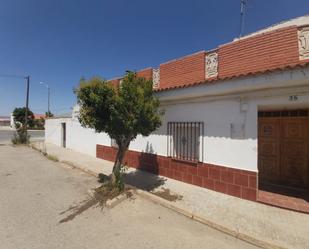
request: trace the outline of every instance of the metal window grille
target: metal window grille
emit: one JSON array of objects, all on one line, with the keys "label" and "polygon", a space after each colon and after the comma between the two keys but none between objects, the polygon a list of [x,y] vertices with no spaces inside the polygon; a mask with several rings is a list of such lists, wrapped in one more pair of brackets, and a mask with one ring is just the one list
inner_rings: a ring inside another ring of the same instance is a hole
[{"label": "metal window grille", "polygon": [[199,161],[203,161],[203,144],[204,130],[204,126],[203,122],[168,122],[167,129],[168,130],[167,143],[168,156],[178,159],[197,162]]}]

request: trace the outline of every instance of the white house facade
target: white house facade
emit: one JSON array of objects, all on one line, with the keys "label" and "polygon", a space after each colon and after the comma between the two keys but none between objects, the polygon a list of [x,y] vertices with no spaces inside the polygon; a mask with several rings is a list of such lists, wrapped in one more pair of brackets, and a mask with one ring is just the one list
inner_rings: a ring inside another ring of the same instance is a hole
[{"label": "white house facade", "polygon": [[[159,98],[165,112],[162,126],[148,137],[139,136],[131,143],[124,162],[130,166],[227,194],[254,201],[259,201],[259,190],[264,186],[273,185],[305,191],[309,191],[309,17],[303,17],[279,24],[221,46],[211,51],[204,51],[162,64],[156,69],[149,68],[138,72],[141,77],[153,79],[155,93]],[[72,118],[54,119],[46,119],[46,141],[61,146],[73,149],[105,160],[114,160],[117,149],[112,145],[112,141],[107,134],[97,134],[93,130],[82,128],[77,119],[79,109],[74,109]],[[111,82],[117,85],[120,81],[116,79]]]}]

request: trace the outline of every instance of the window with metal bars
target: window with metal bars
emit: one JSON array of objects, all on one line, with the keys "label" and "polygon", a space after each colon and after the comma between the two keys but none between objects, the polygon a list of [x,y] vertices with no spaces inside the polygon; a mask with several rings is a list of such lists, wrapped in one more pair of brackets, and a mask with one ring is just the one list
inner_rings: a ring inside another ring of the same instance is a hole
[{"label": "window with metal bars", "polygon": [[168,148],[168,156],[178,159],[197,162],[199,161],[203,161],[203,144],[204,130],[204,126],[203,122],[168,122],[167,130],[168,130],[167,142]]}]

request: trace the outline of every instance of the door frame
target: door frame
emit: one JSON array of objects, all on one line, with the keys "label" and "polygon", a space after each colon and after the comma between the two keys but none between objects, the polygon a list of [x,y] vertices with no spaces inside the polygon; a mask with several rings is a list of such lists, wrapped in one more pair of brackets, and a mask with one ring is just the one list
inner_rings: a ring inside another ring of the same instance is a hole
[{"label": "door frame", "polygon": [[61,147],[66,148],[66,124],[67,123],[63,122],[61,124]]},{"label": "door frame", "polygon": [[[298,118],[302,118],[306,120],[307,124],[307,129],[306,133],[307,139],[307,150],[306,154],[307,158],[306,162],[307,168],[307,182],[305,187],[300,189],[305,189],[309,190],[309,109],[301,109],[281,110],[276,109],[274,110],[258,110],[257,125],[258,153],[257,157],[258,167],[258,184],[263,183],[263,181],[261,181],[260,174],[260,162],[261,158],[260,145],[260,120],[268,118],[277,119],[279,120],[279,132],[277,140],[278,138],[280,141],[280,136],[282,135],[282,131],[283,127],[280,122],[282,120],[289,117],[292,119],[293,117]],[[297,189],[298,187],[289,186],[288,184],[272,183],[266,183],[270,185],[275,185],[287,188],[295,188]],[[280,143],[279,146],[279,163],[278,161],[279,166],[279,170],[281,171],[280,166],[281,168],[282,158],[281,153],[282,147]],[[265,113],[262,116],[261,113]],[[258,188],[259,190],[259,185]]]}]

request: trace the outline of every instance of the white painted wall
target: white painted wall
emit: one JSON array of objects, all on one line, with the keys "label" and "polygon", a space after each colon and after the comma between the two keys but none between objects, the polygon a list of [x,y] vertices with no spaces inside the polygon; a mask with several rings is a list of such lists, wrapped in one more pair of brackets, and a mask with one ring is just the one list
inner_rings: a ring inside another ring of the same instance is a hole
[{"label": "white painted wall", "polygon": [[[149,152],[160,155],[167,156],[167,122],[178,121],[185,122],[200,121],[204,122],[204,162],[212,164],[248,170],[257,171],[257,110],[296,108],[309,108],[309,69],[295,69],[295,70],[233,80],[214,84],[163,92],[158,94],[162,102],[162,106],[165,110],[165,114],[162,127],[148,137],[139,136],[130,144],[130,150],[145,152]],[[105,134],[96,134],[93,130],[82,128],[76,119],[64,119],[67,123],[67,147],[90,155],[95,156],[96,144],[111,145],[110,138]],[[46,141],[61,146],[61,123],[63,119],[48,119],[46,123]],[[244,136],[239,139],[233,139],[231,135],[231,123],[236,124],[244,124]],[[289,100],[289,95],[298,95],[298,100],[293,102]]]},{"label": "white painted wall", "polygon": [[106,134],[99,134],[95,133],[93,129],[86,129],[81,126],[78,121],[70,118],[56,118],[52,119],[47,119],[45,125],[45,141],[56,145],[61,147],[62,136],[62,132],[61,123],[66,123],[66,147],[92,156],[96,156],[96,144],[100,144],[110,146],[111,142],[110,137]]},{"label": "white painted wall", "polygon": [[69,118],[53,118],[49,119],[46,119],[45,124],[45,141],[51,143],[52,143],[58,146],[62,146],[61,140],[62,142],[62,136],[61,132],[62,130],[61,123],[67,122],[71,119]]},{"label": "white painted wall", "polygon": [[112,145],[111,144],[111,140],[108,135],[103,133],[99,134],[97,133],[92,129],[87,129],[82,127],[77,120],[72,120],[72,119],[67,122],[67,148],[73,149],[92,156],[96,156],[96,144],[100,144],[108,146]]},{"label": "white painted wall", "polygon": [[[167,156],[167,122],[184,122],[199,121],[204,122],[204,158],[204,162],[214,164],[251,170],[255,171],[257,168],[257,142],[256,133],[249,129],[249,125],[256,127],[256,114],[251,116],[251,120],[246,120],[248,115],[240,111],[240,104],[239,100],[221,100],[210,102],[190,103],[176,104],[165,106],[165,116],[163,126],[151,136],[143,138],[141,136],[131,143],[130,149],[138,151],[151,151],[159,155]],[[231,139],[231,123],[243,123],[246,123],[245,139]],[[249,112],[254,113],[256,109],[251,106]]]}]

